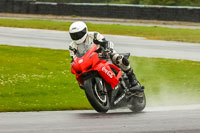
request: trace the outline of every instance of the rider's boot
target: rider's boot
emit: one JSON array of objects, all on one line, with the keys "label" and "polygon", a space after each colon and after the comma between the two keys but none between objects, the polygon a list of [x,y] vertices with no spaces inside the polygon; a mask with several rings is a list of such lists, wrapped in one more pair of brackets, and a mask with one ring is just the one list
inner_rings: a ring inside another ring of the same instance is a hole
[{"label": "rider's boot", "polygon": [[129,87],[130,89],[128,90],[133,91],[143,91],[142,87],[139,82],[136,78],[135,74],[133,73],[133,69],[131,68],[126,72],[125,72],[129,80],[130,86]]}]

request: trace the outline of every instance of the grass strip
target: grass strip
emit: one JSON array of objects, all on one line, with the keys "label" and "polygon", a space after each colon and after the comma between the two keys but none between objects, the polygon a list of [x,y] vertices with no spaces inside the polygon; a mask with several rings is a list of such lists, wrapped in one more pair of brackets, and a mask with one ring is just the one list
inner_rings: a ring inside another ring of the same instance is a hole
[{"label": "grass strip", "polygon": [[[89,109],[92,109],[88,102],[83,90],[79,88],[74,76],[70,71],[70,62],[69,51],[24,47],[20,47],[1,45],[0,48],[0,112],[13,111],[36,111],[59,110]],[[175,105],[186,104],[198,104],[200,100],[199,94],[200,96],[200,62],[183,60],[136,57],[130,57],[130,60],[137,76],[137,77],[142,84],[146,86],[147,106]]]},{"label": "grass strip", "polygon": [[[128,25],[110,24],[99,24],[87,23],[88,27],[90,31],[97,31],[103,34],[123,35],[130,36],[146,37],[147,39],[158,40],[178,41],[185,42],[200,43],[200,29],[179,29],[171,28],[157,27],[133,26]],[[46,29],[55,30],[68,31],[71,22],[58,21],[44,20],[31,20],[5,19],[0,19],[0,26],[10,27],[31,28]]]}]

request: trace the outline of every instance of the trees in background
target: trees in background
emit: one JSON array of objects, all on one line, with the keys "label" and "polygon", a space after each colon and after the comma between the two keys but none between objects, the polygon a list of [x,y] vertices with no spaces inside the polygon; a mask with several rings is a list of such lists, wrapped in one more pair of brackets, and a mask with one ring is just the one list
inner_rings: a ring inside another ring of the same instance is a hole
[{"label": "trees in background", "polygon": [[200,0],[38,0],[36,1],[55,2],[59,2],[76,3],[108,3],[125,4],[131,4],[148,5],[159,5],[176,6],[200,6]]},{"label": "trees in background", "polygon": [[[150,5],[161,5],[176,6],[200,6],[200,0],[130,0],[130,2],[129,0],[130,4],[135,4]],[[127,0],[123,0],[125,1]]]}]

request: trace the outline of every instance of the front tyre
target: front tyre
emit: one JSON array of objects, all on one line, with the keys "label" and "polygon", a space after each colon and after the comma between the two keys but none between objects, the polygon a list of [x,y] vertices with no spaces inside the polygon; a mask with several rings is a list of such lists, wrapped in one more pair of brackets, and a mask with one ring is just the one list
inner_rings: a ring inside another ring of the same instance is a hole
[{"label": "front tyre", "polygon": [[146,100],[145,93],[143,92],[136,92],[136,95],[134,95],[130,98],[128,107],[131,111],[137,113],[135,112],[140,112],[141,111],[145,108],[146,104]]},{"label": "front tyre", "polygon": [[109,107],[109,103],[108,94],[106,93],[102,93],[102,89],[104,86],[102,82],[102,79],[98,77],[96,77],[92,78],[94,77],[87,79],[84,81],[84,86],[86,95],[88,99],[88,100],[94,109],[98,112],[104,112],[104,113],[108,111]]}]

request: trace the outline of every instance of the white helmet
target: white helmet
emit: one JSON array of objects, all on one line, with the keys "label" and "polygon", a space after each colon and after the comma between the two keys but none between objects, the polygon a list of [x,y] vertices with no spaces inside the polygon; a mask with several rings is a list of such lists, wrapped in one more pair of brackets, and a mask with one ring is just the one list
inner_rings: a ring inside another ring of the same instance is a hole
[{"label": "white helmet", "polygon": [[75,21],[77,22],[72,23],[69,29],[69,33],[71,37],[72,40],[78,44],[80,44],[84,42],[87,36],[88,30],[87,26],[84,22],[80,21]]}]

